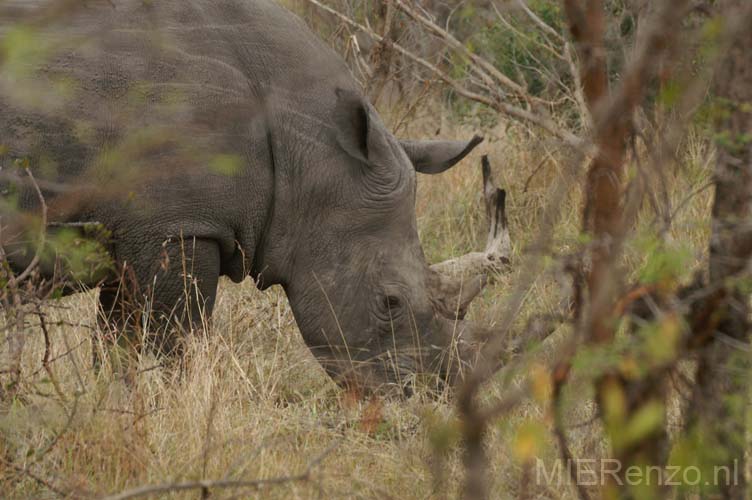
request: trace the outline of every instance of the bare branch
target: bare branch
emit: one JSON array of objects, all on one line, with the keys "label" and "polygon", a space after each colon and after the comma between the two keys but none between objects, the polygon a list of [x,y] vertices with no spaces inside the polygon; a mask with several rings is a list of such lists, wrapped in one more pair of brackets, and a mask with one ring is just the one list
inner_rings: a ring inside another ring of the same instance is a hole
[{"label": "bare branch", "polygon": [[26,467],[22,467],[12,462],[0,457],[0,461],[7,466],[13,469],[17,472],[30,478],[42,486],[61,497],[68,497],[69,495],[53,483],[33,472]]},{"label": "bare branch", "polygon": [[[570,449],[564,424],[563,407],[563,390],[568,381],[571,370],[570,358],[567,361],[561,362],[556,366],[552,375],[553,383],[553,395],[551,404],[554,416],[554,422],[553,431],[558,443],[560,456],[564,461],[564,463],[573,463],[573,455]],[[582,482],[577,479],[577,471],[570,467],[569,472],[577,490],[580,500],[589,500],[589,495]]]},{"label": "bare branch", "polygon": [[430,32],[444,41],[452,48],[463,55],[472,62],[471,69],[492,88],[497,85],[501,85],[526,100],[534,100],[528,94],[526,89],[502,73],[489,62],[470,51],[450,33],[440,27],[424,16],[420,14],[400,0],[394,0],[397,7],[404,12],[411,18],[426,28]]},{"label": "bare branch", "polygon": [[304,482],[310,480],[314,469],[341,444],[341,440],[337,440],[318,455],[309,463],[304,471],[298,474],[265,479],[247,480],[205,480],[144,486],[124,491],[120,493],[104,497],[102,500],[125,500],[135,498],[159,495],[163,495],[170,492],[193,490],[226,489],[239,489],[243,488],[258,489],[268,486],[273,486],[296,482]]},{"label": "bare branch", "polygon": [[[396,43],[392,43],[391,47],[402,55],[433,73],[437,78],[449,86],[460,96],[485,105],[505,115],[539,127],[561,140],[568,146],[579,149],[584,146],[584,141],[576,135],[560,126],[550,118],[527,110],[518,106],[503,102],[500,97],[484,95],[471,90],[452,78],[438,67]],[[317,0],[305,0],[308,2],[329,13],[354,28],[361,30],[379,43],[383,42],[383,37],[368,27],[354,21],[347,16],[324,4]]]},{"label": "bare branch", "polygon": [[543,32],[553,37],[559,42],[566,43],[565,38],[552,27],[541,19],[539,16],[532,11],[524,0],[516,0],[516,2],[523,11],[534,23]]}]

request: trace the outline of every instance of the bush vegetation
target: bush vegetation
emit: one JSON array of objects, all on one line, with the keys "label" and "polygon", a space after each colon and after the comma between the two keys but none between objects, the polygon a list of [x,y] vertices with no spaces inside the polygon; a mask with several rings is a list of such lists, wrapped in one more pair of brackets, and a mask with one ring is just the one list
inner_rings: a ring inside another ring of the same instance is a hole
[{"label": "bush vegetation", "polygon": [[[18,378],[6,376],[0,408],[0,490],[5,498],[94,498],[148,485],[172,485],[169,491],[154,490],[154,498],[452,498],[461,495],[464,474],[462,441],[464,428],[449,390],[437,396],[420,390],[409,400],[358,399],[334,385],[305,346],[281,288],[260,292],[249,279],[239,286],[222,280],[213,318],[187,336],[185,355],[179,360],[165,360],[145,351],[125,374],[115,352],[101,357],[103,364],[95,370],[91,352],[102,352],[95,291],[31,305],[23,324],[26,340]],[[403,59],[392,67],[394,79],[405,78],[405,87],[391,86],[377,104],[388,125],[402,136],[468,139],[481,130],[487,141],[458,166],[439,176],[420,176],[416,208],[421,242],[430,263],[483,248],[487,233],[481,189],[480,155],[488,155],[497,181],[508,193],[507,210],[514,244],[511,271],[497,275],[469,311],[469,319],[497,327],[517,281],[531,281],[510,331],[519,332],[538,315],[556,317],[569,307],[573,289],[567,268],[593,237],[582,229],[589,156],[564,146],[530,123],[520,122],[461,97],[412,62]],[[559,431],[563,428],[571,456],[597,460],[649,438],[660,427],[672,438],[667,464],[702,467],[707,479],[713,464],[726,459],[685,428],[697,359],[678,355],[678,339],[687,328],[687,319],[668,309],[646,321],[620,318],[611,344],[583,344],[574,355],[563,394],[556,394],[554,367],[576,329],[572,322],[560,321],[547,341],[530,345],[511,370],[500,370],[483,384],[477,399],[489,405],[523,389],[521,400],[488,427],[484,443],[488,460],[488,489],[490,498],[582,498],[583,494],[563,471],[556,481],[541,479],[541,469],[550,474],[563,456]],[[623,282],[673,296],[707,273],[712,226],[713,186],[718,146],[746,138],[719,136],[707,116],[719,113],[711,95],[664,160],[660,173],[645,171],[657,155],[654,141],[632,139],[624,164],[625,182],[645,196],[635,207],[623,202],[635,215],[619,261]],[[581,109],[571,64],[562,57],[569,39],[567,19],[557,0],[530,0],[529,8],[561,38],[545,33],[518,9],[497,15],[498,2],[465,2],[461,8],[433,12],[465,47],[520,83],[531,97],[546,101],[546,111],[561,128],[585,135],[594,129]],[[641,381],[670,361],[664,402],[629,413],[623,400],[599,401],[598,381],[615,369],[627,382]],[[607,37],[609,81],[617,88],[625,70],[624,47],[632,47],[639,28],[633,1],[609,0]],[[672,119],[685,84],[677,77],[654,82],[652,98],[663,109],[639,112],[640,134],[669,134],[661,125]],[[356,68],[348,29],[302,0],[288,1]],[[381,31],[385,13],[382,3],[333,1],[324,2]],[[457,79],[473,86],[469,57],[444,49],[439,62]],[[520,263],[537,252],[541,228],[552,227],[551,242],[534,276]],[[422,36],[405,13],[399,13],[397,43],[410,44]],[[13,366],[13,345],[8,340],[0,351],[1,366]],[[228,487],[187,488],[206,479],[239,482]],[[422,58],[437,50],[433,39],[411,46]],[[639,488],[630,492],[637,498],[660,498],[661,490]],[[88,270],[85,252],[72,252],[71,262]],[[88,244],[70,244],[64,232],[51,241],[85,250]],[[746,395],[734,394],[727,403],[738,408],[747,404]],[[702,484],[683,485],[679,492],[705,493]],[[584,487],[585,494],[601,494],[600,483]],[[11,331],[15,316],[5,314],[4,331]],[[748,450],[748,436],[737,436]],[[436,90],[424,92],[427,80]],[[521,96],[509,97],[524,106]]]}]

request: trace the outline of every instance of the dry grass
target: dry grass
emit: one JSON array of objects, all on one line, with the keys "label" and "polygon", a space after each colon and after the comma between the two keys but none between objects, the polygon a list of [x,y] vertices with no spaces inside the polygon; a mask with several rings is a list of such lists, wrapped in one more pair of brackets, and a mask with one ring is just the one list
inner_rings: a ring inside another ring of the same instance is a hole
[{"label": "dry grass", "polygon": [[[160,361],[145,355],[131,387],[106,365],[98,374],[91,368],[90,325],[96,325],[94,292],[64,299],[50,308],[53,372],[60,389],[59,395],[41,365],[44,343],[39,328],[29,328],[24,363],[24,382],[18,399],[0,409],[0,488],[5,498],[56,498],[50,487],[73,492],[72,497],[98,496],[142,485],[205,479],[258,479],[298,474],[323,450],[336,446],[314,469],[310,480],[252,489],[212,489],[210,498],[338,498],[424,498],[456,496],[462,474],[452,404],[418,396],[404,402],[371,403],[348,400],[326,376],[304,346],[283,293],[276,287],[262,294],[248,281],[239,286],[222,281],[211,333],[191,337],[183,370],[155,367]],[[417,209],[421,238],[431,262],[483,247],[485,236],[480,191],[479,154],[490,153],[497,180],[510,192],[508,207],[516,262],[524,257],[552,188],[563,177],[567,160],[517,127],[486,130],[488,140],[465,163],[442,176],[421,177]],[[575,491],[566,487],[527,484],[522,458],[535,455],[549,461],[558,455],[549,430],[551,417],[545,400],[533,398],[499,421],[488,438],[493,497],[506,498],[523,494],[545,498],[571,497]],[[671,241],[688,248],[697,266],[703,259],[709,233],[710,189],[689,200],[678,214],[670,232]],[[709,179],[708,150],[698,138],[691,138],[681,149],[677,166],[667,166],[673,207]],[[578,456],[598,457],[604,447],[596,424],[587,423],[594,413],[589,394],[574,382],[567,394],[573,451]],[[550,259],[546,272],[530,290],[520,322],[533,312],[553,312],[563,295],[556,259]],[[580,192],[572,190],[558,208],[561,216],[555,235],[555,252],[562,254],[574,250],[579,240]],[[471,310],[470,319],[481,321],[494,317],[514,280],[526,278],[510,273],[488,288]],[[625,260],[630,271],[642,266],[642,241],[656,232],[651,208],[644,206]],[[500,398],[515,380],[496,380],[482,391],[488,399]],[[445,118],[441,136],[471,137],[474,129],[451,125]],[[415,137],[437,128],[426,120],[418,120],[406,131]],[[544,344],[534,358],[541,363],[556,349],[558,334]],[[195,490],[158,498],[201,498],[201,491]]]}]

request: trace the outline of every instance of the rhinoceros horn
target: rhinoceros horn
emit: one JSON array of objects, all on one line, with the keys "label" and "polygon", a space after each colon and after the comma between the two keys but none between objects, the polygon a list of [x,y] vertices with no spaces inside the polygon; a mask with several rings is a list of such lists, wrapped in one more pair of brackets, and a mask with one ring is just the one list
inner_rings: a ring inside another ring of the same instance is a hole
[{"label": "rhinoceros horn", "polygon": [[506,192],[495,185],[491,173],[490,163],[487,156],[482,156],[483,194],[489,229],[485,251],[473,252],[431,266],[433,274],[430,286],[430,293],[435,306],[442,315],[451,319],[463,319],[471,302],[477,297],[491,278],[510,265],[511,242],[505,208]]}]

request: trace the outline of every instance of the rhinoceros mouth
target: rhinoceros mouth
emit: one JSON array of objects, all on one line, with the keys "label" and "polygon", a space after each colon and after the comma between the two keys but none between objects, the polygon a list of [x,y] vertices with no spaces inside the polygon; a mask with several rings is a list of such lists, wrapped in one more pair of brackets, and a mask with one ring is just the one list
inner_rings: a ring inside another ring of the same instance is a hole
[{"label": "rhinoceros mouth", "polygon": [[380,397],[401,399],[413,397],[417,394],[435,397],[445,394],[461,371],[458,367],[467,367],[468,363],[462,360],[457,360],[453,347],[442,348],[436,346],[420,349],[404,349],[401,353],[389,350],[365,359],[356,360],[332,354],[331,350],[325,353],[320,349],[314,350],[317,354],[317,359],[329,376],[341,387],[347,391],[364,396],[376,395]]}]

